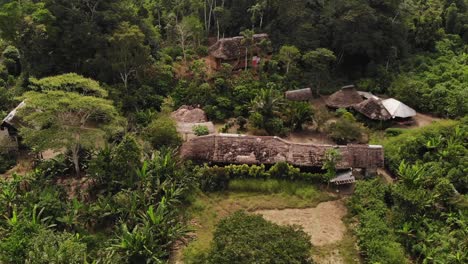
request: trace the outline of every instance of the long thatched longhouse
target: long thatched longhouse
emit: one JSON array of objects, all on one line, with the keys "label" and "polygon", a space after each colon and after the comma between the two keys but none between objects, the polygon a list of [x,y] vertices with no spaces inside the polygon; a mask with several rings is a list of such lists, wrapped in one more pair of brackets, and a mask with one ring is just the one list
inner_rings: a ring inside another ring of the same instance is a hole
[{"label": "long thatched longhouse", "polygon": [[[210,56],[214,58],[216,62],[216,68],[219,69],[222,63],[227,63],[232,65],[236,69],[243,68],[248,61],[245,60],[246,52],[246,45],[243,41],[244,37],[240,36],[219,39],[216,43],[209,48],[209,52]],[[268,34],[256,34],[252,36],[254,42],[251,48],[252,55],[259,55],[260,47],[257,45],[261,42],[268,39]]]},{"label": "long thatched longhouse", "polygon": [[329,107],[334,108],[348,108],[353,106],[362,102],[363,100],[362,96],[360,95],[353,85],[349,85],[343,87],[338,91],[331,95],[330,96],[326,101],[326,105]]},{"label": "long thatched longhouse", "polygon": [[369,170],[374,170],[384,166],[384,156],[382,146],[374,145],[345,145],[341,146],[308,144],[292,143],[277,137],[267,136],[252,136],[232,134],[220,134],[198,137],[190,140],[184,143],[181,149],[181,156],[186,159],[204,162],[211,162],[223,164],[274,164],[278,162],[287,162],[296,166],[321,168],[324,162],[326,151],[333,148],[338,150],[341,154],[341,159],[337,165],[337,169],[354,168],[361,168]]},{"label": "long thatched longhouse", "polygon": [[293,101],[308,101],[312,99],[312,93],[311,88],[306,88],[302,89],[286,91],[285,94],[286,99]]}]

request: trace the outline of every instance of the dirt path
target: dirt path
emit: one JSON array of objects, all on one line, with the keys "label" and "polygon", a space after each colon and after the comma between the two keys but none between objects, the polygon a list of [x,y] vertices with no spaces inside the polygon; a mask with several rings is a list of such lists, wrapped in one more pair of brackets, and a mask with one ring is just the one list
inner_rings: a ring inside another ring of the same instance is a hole
[{"label": "dirt path", "polygon": [[255,211],[255,213],[262,215],[265,219],[281,225],[299,225],[303,227],[305,232],[311,236],[311,243],[315,246],[322,246],[335,243],[342,239],[346,231],[346,227],[341,219],[346,215],[347,211],[343,201],[339,200],[334,201],[324,202],[314,208],[298,209],[270,210],[263,210]]},{"label": "dirt path", "polygon": [[438,118],[428,115],[420,113],[417,113],[415,117],[414,118],[416,122],[415,127],[423,127],[431,124],[432,122],[439,121],[442,119]]}]

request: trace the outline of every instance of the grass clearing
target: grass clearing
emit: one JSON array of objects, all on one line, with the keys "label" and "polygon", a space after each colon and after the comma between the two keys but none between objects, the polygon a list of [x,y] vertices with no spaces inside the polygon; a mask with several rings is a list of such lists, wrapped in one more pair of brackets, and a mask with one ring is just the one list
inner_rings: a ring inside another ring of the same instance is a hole
[{"label": "grass clearing", "polygon": [[239,210],[253,211],[263,209],[307,208],[316,206],[320,203],[325,201],[334,200],[333,196],[325,192],[318,190],[318,188],[310,184],[285,182],[276,180],[235,180],[231,181],[229,191],[221,193],[213,193],[209,194],[199,193],[193,200],[192,204],[188,209],[188,213],[193,219],[191,226],[196,238],[187,245],[182,252],[183,256],[179,256],[178,259],[183,258],[184,263],[193,263],[201,252],[206,252],[209,248],[213,236],[213,232],[217,223],[223,218]]}]

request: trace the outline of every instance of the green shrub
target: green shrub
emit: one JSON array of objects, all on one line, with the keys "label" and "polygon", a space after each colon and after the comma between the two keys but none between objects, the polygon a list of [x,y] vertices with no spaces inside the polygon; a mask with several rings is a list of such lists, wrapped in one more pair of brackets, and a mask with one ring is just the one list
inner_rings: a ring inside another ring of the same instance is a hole
[{"label": "green shrub", "polygon": [[87,248],[86,244],[80,241],[79,235],[75,235],[67,232],[60,233],[56,233],[51,230],[45,229],[41,229],[31,241],[26,259],[26,263],[36,264],[59,263],[66,263],[75,264],[84,263],[87,255]]},{"label": "green shrub", "polygon": [[205,257],[206,263],[220,264],[241,263],[257,263],[261,264],[274,263],[280,263],[303,264],[312,263],[310,256],[311,245],[310,238],[306,233],[296,227],[290,226],[280,226],[265,220],[260,216],[256,215],[249,215],[243,212],[237,212],[229,217],[222,220],[217,226],[214,236],[212,247],[210,251]]},{"label": "green shrub", "polygon": [[404,133],[404,130],[399,128],[389,128],[385,130],[385,136],[388,137],[393,137],[398,136]]},{"label": "green shrub", "polygon": [[173,120],[168,116],[164,115],[160,115],[160,116],[151,122],[149,126],[145,129],[144,134],[144,138],[151,143],[154,148],[159,149],[163,147],[176,147],[181,144],[182,140],[179,135],[176,128],[176,124],[174,120]]},{"label": "green shrub", "polygon": [[198,136],[202,136],[207,135],[209,134],[209,130],[207,126],[203,125],[197,125],[192,128],[192,129],[195,135]]},{"label": "green shrub", "polygon": [[0,174],[5,172],[11,168],[16,164],[16,158],[14,155],[8,154],[1,154],[0,152]]}]

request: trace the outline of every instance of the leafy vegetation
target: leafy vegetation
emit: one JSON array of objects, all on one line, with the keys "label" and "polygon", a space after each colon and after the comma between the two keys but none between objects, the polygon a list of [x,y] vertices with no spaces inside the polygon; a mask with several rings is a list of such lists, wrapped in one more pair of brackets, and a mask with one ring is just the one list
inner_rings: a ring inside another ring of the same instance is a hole
[{"label": "leafy vegetation", "polygon": [[[351,201],[351,207],[359,218],[359,227],[357,232],[361,246],[370,262],[377,261],[383,263],[405,262],[405,252],[419,262],[463,263],[468,260],[466,252],[466,197],[467,187],[466,166],[467,150],[466,139],[467,127],[466,118],[458,122],[437,123],[425,128],[404,133],[390,138],[385,142],[386,154],[391,169],[400,176],[400,181],[391,186],[385,186],[377,181],[363,182],[359,183]],[[386,245],[381,244],[384,240]]]},{"label": "leafy vegetation", "polygon": [[[400,180],[389,188],[376,181],[359,183],[350,205],[359,221],[357,232],[361,249],[368,262],[393,263],[467,263],[466,226],[467,157],[466,148],[468,61],[468,4],[466,0],[384,0],[380,1],[340,0],[335,1],[223,0],[162,1],[158,0],[0,0],[0,121],[24,99],[26,105],[16,113],[12,133],[19,132],[19,155],[0,146],[0,174],[27,158],[24,174],[2,178],[0,184],[0,263],[160,263],[166,261],[175,242],[188,231],[183,210],[196,190],[219,192],[235,189],[252,194],[259,191],[279,196],[316,198],[316,192],[309,184],[323,183],[335,176],[336,155],[327,152],[326,174],[307,173],[281,162],[268,169],[261,165],[196,166],[178,161],[175,151],[183,141],[169,113],[181,105],[198,106],[204,110],[210,120],[224,124],[220,131],[283,136],[312,128],[340,144],[368,142],[369,134],[385,134],[384,144],[387,166]],[[287,102],[282,94],[288,90],[311,87],[315,97],[333,92],[338,87],[355,82],[359,89],[394,97],[421,111],[441,117],[457,119],[415,130],[391,128],[382,133],[365,128],[349,111],[339,110],[333,115],[318,104],[313,106],[310,102]],[[236,225],[251,221],[276,234],[284,234],[298,243],[285,243],[285,249],[302,251],[280,256],[284,262],[304,261],[308,248],[299,233],[236,214]],[[222,37],[243,36],[237,62],[209,57],[209,47]],[[220,261],[226,219],[207,261]],[[46,160],[39,158],[48,150],[62,152],[59,156]],[[257,42],[254,34],[267,33],[270,38]],[[207,127],[195,127],[195,135],[206,135]],[[243,249],[245,245],[240,241],[232,247]],[[264,262],[271,260],[265,255],[261,255]]]},{"label": "leafy vegetation", "polygon": [[[207,255],[202,263],[248,263],[252,262],[263,263],[311,263],[309,254],[311,247],[310,239],[306,233],[293,227],[283,227],[264,220],[261,216],[249,215],[242,212],[236,212],[227,218],[222,220],[218,225],[215,232],[212,249]],[[281,248],[281,250],[276,249]]]}]

